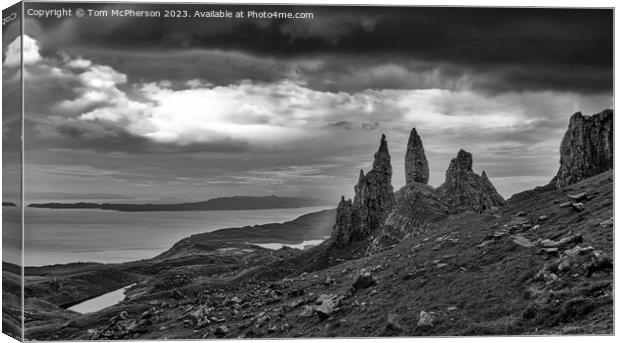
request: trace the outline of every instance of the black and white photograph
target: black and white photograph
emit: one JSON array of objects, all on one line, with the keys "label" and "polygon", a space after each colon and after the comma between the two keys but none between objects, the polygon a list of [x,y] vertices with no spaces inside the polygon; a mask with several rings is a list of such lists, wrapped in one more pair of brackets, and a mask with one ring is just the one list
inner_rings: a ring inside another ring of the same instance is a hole
[{"label": "black and white photograph", "polygon": [[614,335],[614,8],[267,4],[27,1],[3,10],[2,59],[2,332],[17,339],[45,341],[207,339]]}]

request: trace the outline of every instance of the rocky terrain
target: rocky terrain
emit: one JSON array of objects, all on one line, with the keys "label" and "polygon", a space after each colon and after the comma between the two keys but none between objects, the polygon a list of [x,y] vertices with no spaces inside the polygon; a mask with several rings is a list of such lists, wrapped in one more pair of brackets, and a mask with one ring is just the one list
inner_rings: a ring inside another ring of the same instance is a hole
[{"label": "rocky terrain", "polygon": [[[479,176],[472,171],[473,155],[461,149],[448,167],[444,183],[436,189],[428,185],[427,164],[420,136],[412,129],[406,156],[407,185],[394,192],[391,184],[392,170],[387,138],[382,136],[370,171],[360,173],[353,200],[341,199],[336,211],[329,211],[268,229],[294,230],[304,224],[303,231],[331,232],[331,238],[320,245],[303,251],[294,249],[267,250],[222,232],[190,236],[154,259],[115,265],[69,265],[26,269],[26,337],[30,339],[119,339],[184,338],[398,336],[591,334],[613,334],[613,188],[613,154],[603,133],[613,136],[612,110],[588,117],[575,113],[560,148],[562,158],[559,173],[549,185],[516,194],[506,201],[497,192],[486,172]],[[69,294],[80,294],[81,283],[100,284],[108,291],[131,284],[124,302],[84,316],[64,309],[73,299]],[[4,269],[3,281],[11,279],[10,270]]]}]

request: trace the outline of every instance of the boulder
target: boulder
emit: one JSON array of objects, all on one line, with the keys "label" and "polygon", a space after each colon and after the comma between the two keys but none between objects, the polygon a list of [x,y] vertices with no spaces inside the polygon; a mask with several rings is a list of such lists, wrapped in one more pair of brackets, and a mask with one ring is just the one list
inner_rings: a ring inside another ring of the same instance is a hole
[{"label": "boulder", "polygon": [[358,291],[372,286],[376,284],[377,282],[373,275],[372,277],[371,271],[363,270],[362,271],[354,283],[353,283],[351,291],[354,293]]},{"label": "boulder", "polygon": [[416,325],[420,328],[429,328],[433,326],[434,324],[434,317],[430,314],[424,311],[421,311],[419,315],[419,319]]},{"label": "boulder", "polygon": [[338,307],[342,299],[343,298],[339,296],[334,294],[323,294],[318,298],[316,302],[318,305],[314,307],[314,310],[321,319],[326,319],[339,309]]},{"label": "boulder", "polygon": [[579,193],[570,195],[567,196],[572,200],[577,201],[587,200],[588,198],[588,197],[587,193],[583,192]]},{"label": "boulder", "polygon": [[607,109],[600,113],[589,116],[585,116],[578,112],[571,116],[568,129],[563,138],[560,148],[560,167],[555,177],[551,180],[550,185],[556,188],[565,187],[613,168],[613,110]]},{"label": "boulder", "polygon": [[578,211],[576,212],[580,212],[586,209],[583,203],[573,203],[572,206],[573,210]]}]

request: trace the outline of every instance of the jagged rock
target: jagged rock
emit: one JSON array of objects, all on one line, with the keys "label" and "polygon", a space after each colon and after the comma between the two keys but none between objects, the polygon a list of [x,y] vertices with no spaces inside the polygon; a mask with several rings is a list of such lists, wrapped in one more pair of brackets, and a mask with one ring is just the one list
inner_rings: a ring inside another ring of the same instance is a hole
[{"label": "jagged rock", "polygon": [[441,200],[447,204],[450,213],[459,213],[467,211],[482,212],[496,206],[503,206],[507,203],[497,192],[484,172],[482,177],[474,173],[472,167],[473,161],[471,153],[461,150],[451,162],[447,171],[445,182],[437,190]]},{"label": "jagged rock", "polygon": [[431,186],[420,183],[414,182],[398,190],[395,194],[395,206],[386,219],[380,230],[373,240],[369,249],[369,253],[375,253],[401,241],[406,235],[410,235],[414,237],[422,233],[428,228],[430,224],[444,218],[448,215],[448,208],[446,204],[442,202],[435,190]]},{"label": "jagged rock", "polygon": [[318,298],[316,302],[319,305],[314,307],[314,310],[321,319],[325,319],[332,315],[332,314],[338,310],[338,307],[342,299],[342,297],[332,294],[323,294]]},{"label": "jagged rock", "polygon": [[434,319],[432,315],[424,311],[421,311],[419,315],[419,319],[416,325],[420,328],[428,328],[433,326],[434,324]]},{"label": "jagged rock", "polygon": [[572,205],[572,202],[567,202],[560,204],[559,208],[560,206],[560,208],[569,207]]},{"label": "jagged rock", "polygon": [[574,203],[573,202],[572,207],[575,211],[580,212],[586,209],[583,203]]},{"label": "jagged rock", "polygon": [[353,208],[351,199],[345,200],[344,196],[343,196],[337,208],[336,222],[333,229],[332,236],[334,240],[334,244],[338,246],[345,246],[349,244],[352,240],[353,222],[354,222],[353,215]]},{"label": "jagged rock", "polygon": [[560,167],[555,177],[551,180],[550,184],[556,188],[560,188],[575,183],[613,168],[613,111],[608,109],[600,113],[589,116],[584,116],[579,112],[575,113],[570,119],[568,129],[563,138],[560,148]]},{"label": "jagged rock", "polygon": [[424,151],[422,141],[415,128],[413,128],[410,133],[405,158],[405,169],[406,183],[407,185],[413,182],[427,184],[429,180],[429,166]]},{"label": "jagged rock", "polygon": [[337,219],[332,234],[335,246],[345,246],[354,241],[359,241],[366,238],[382,225],[394,204],[394,194],[391,182],[392,173],[391,160],[385,135],[382,135],[379,148],[374,157],[373,168],[365,175],[361,170],[358,182],[354,189],[355,195],[352,204],[342,198],[337,211]]},{"label": "jagged rock", "polygon": [[614,223],[614,220],[612,216],[611,218],[607,220],[600,223],[599,225],[604,228],[606,228],[613,227]]}]

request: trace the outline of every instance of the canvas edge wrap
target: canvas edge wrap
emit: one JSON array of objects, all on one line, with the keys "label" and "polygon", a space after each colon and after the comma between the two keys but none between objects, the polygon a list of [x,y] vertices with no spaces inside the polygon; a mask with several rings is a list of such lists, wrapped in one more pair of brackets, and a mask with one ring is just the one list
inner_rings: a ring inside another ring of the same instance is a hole
[{"label": "canvas edge wrap", "polygon": [[[12,270],[18,276],[19,287],[7,291],[8,285],[3,285],[3,306],[2,333],[20,341],[24,341],[24,308],[23,229],[23,118],[22,110],[23,106],[23,54],[23,46],[19,47],[19,63],[15,72],[17,88],[9,89],[9,85],[3,84],[2,90],[3,100],[3,133],[6,125],[16,125],[19,136],[11,135],[3,138],[3,166],[12,165],[11,172],[7,172],[3,167],[3,190],[9,192],[10,196],[6,200],[3,192],[3,216],[5,212],[5,202],[14,206],[7,206],[7,211],[11,211],[11,207],[16,207],[10,221],[13,225],[9,226],[3,225],[3,231],[8,230],[16,240],[12,240],[3,246],[9,248],[10,252],[3,252],[3,255],[12,252],[13,256],[8,263],[3,256],[3,274]],[[23,2],[18,2],[2,10],[3,52],[3,79],[5,68],[5,50],[8,45],[23,34]],[[9,297],[17,303],[6,304]],[[16,91],[19,99],[13,99]],[[4,120],[8,116],[16,116],[8,120]]]}]

